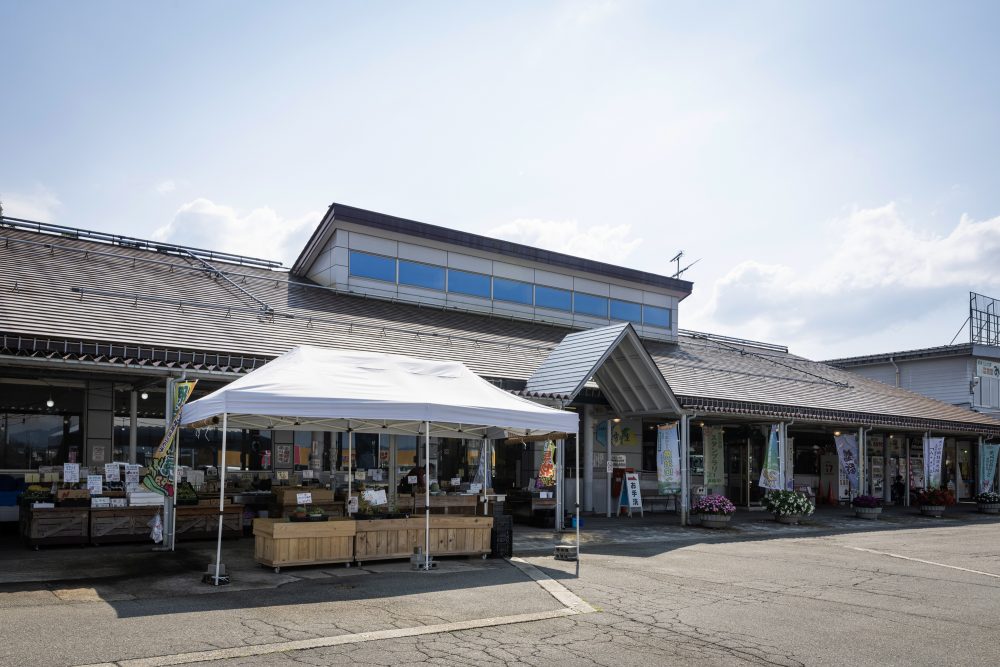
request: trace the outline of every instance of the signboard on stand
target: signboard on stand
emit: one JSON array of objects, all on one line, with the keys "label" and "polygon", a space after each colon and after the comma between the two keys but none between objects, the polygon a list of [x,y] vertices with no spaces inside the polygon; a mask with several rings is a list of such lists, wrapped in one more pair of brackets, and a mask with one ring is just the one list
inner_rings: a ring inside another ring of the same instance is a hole
[{"label": "signboard on stand", "polygon": [[623,508],[627,510],[629,517],[634,509],[638,509],[641,516],[643,515],[642,501],[639,480],[639,473],[635,472],[626,472],[625,474],[620,497],[619,510],[619,515]]}]

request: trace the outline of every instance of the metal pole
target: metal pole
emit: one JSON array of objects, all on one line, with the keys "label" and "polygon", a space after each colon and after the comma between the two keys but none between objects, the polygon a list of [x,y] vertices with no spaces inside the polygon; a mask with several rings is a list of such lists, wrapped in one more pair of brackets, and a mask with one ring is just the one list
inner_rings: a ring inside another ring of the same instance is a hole
[{"label": "metal pole", "polygon": [[353,431],[348,425],[348,464],[347,468],[348,474],[348,483],[345,509],[346,509],[345,515],[350,517],[350,501],[352,497],[352,488],[353,474],[352,465],[353,435]]},{"label": "metal pole", "polygon": [[556,441],[555,463],[556,479],[556,515],[554,525],[556,531],[560,531],[564,529],[564,497],[565,487],[563,481],[563,476],[564,472],[563,467],[564,440],[560,439]]},{"label": "metal pole", "polygon": [[904,474],[905,478],[905,489],[904,506],[909,508],[910,504],[911,481],[910,483],[910,443],[907,435],[903,435],[903,445],[905,466],[905,470]]},{"label": "metal pole", "polygon": [[[163,524],[164,536],[163,550],[173,550],[172,533],[174,506],[172,497],[167,495],[164,500],[164,522]],[[176,380],[173,378],[167,378],[166,385],[165,406],[165,420],[164,425],[165,431],[169,430],[174,411],[174,393]],[[176,456],[174,459],[176,469]]]},{"label": "metal pole", "polygon": [[689,490],[689,437],[689,416],[681,414],[681,426],[681,448],[681,525],[686,526],[688,522]]},{"label": "metal pole", "polygon": [[222,537],[223,529],[225,483],[226,474],[227,424],[228,413],[223,413],[222,428],[222,451],[219,469],[220,471],[220,485],[219,508],[216,557],[214,583],[218,587],[220,574]]},{"label": "metal pole", "polygon": [[581,514],[580,509],[580,493],[581,489],[580,478],[580,432],[578,426],[574,437],[576,457],[576,477],[575,481],[576,491],[575,505],[576,527],[576,542],[577,572],[579,572],[580,554],[580,528],[581,522],[580,518]]},{"label": "metal pole", "polygon": [[[582,435],[584,439],[583,446],[583,491],[584,495],[583,502],[583,510],[593,513],[594,507],[594,430],[593,407],[588,405],[583,408],[583,416]],[[581,433],[578,423],[578,437]]]},{"label": "metal pole", "polygon": [[613,422],[609,418],[606,422],[606,472],[607,502],[607,518],[611,518],[612,490],[612,481],[613,467],[611,463],[612,459],[611,443],[612,437],[612,432]]},{"label": "metal pole", "polygon": [[128,459],[128,463],[135,464],[137,456],[137,409],[138,393],[134,387],[130,393],[129,438]]},{"label": "metal pole", "polygon": [[429,571],[430,567],[430,533],[430,494],[429,490],[430,482],[430,463],[429,458],[430,450],[429,421],[425,421],[425,478],[424,482],[425,486],[425,540],[424,567],[425,571]]},{"label": "metal pole", "polygon": [[[170,533],[170,550],[174,552],[176,543],[176,534],[177,512],[178,505],[177,500],[178,495],[177,490],[179,478],[181,436],[179,427],[174,437],[174,451],[173,456],[174,460],[172,480],[172,495],[171,502],[173,510],[171,514]],[[173,384],[174,390],[170,392],[170,399],[175,406],[180,390],[177,384],[186,380],[186,372]],[[165,426],[170,427],[170,422]],[[176,392],[177,397],[173,396]]]}]

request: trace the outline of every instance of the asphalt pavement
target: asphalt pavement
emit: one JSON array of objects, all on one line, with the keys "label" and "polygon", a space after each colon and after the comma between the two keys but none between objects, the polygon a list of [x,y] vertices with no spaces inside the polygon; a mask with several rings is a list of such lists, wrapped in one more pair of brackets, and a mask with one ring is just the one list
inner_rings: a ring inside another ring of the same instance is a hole
[{"label": "asphalt pavement", "polygon": [[537,569],[495,560],[449,559],[434,573],[414,573],[405,562],[357,568],[312,568],[268,576],[273,585],[196,594],[182,582],[173,590],[158,585],[142,590],[142,576],[110,584],[84,578],[51,584],[25,582],[0,585],[0,626],[4,641],[0,665],[77,665],[107,663],[136,667],[166,664],[261,665],[341,664],[378,665],[663,665],[667,664],[874,665],[1000,665],[1000,522],[992,520],[913,521],[873,528],[800,527],[799,531],[735,530],[728,535],[702,530],[677,538],[589,544],[579,564],[527,552],[523,559]]}]

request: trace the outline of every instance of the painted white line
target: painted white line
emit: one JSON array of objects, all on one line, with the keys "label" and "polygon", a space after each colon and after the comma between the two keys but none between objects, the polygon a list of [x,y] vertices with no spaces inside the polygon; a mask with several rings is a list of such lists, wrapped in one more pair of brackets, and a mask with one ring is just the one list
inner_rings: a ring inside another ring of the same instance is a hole
[{"label": "painted white line", "polygon": [[980,575],[1000,579],[1000,574],[985,572],[936,562],[892,553],[857,547],[845,547],[853,550],[915,562],[956,570]]},{"label": "painted white line", "polygon": [[568,609],[572,609],[577,613],[592,613],[596,611],[593,607],[570,591],[561,584],[544,573],[533,565],[518,557],[514,557],[508,560],[513,565],[519,569],[537,583]]},{"label": "painted white line", "polygon": [[516,557],[511,563],[537,583],[565,607],[550,611],[470,620],[408,628],[384,630],[229,648],[122,660],[87,665],[79,667],[157,667],[249,657],[367,642],[444,633],[545,620],[596,612],[594,608],[532,565]]}]

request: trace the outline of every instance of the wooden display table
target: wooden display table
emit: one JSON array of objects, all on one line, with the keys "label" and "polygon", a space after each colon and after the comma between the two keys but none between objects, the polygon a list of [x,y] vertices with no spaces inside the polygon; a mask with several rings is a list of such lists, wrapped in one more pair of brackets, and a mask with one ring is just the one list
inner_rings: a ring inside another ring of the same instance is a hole
[{"label": "wooden display table", "polygon": [[[360,563],[373,560],[408,558],[416,548],[425,548],[425,519],[421,517],[405,519],[358,520],[354,543],[355,559]],[[430,554],[434,556],[487,555],[491,552],[491,531],[493,524],[493,517],[476,517],[432,515],[430,519]]]},{"label": "wooden display table", "polygon": [[42,545],[61,544],[86,544],[89,539],[89,507],[74,507],[37,509],[30,507],[22,508],[21,523],[22,536],[30,546],[37,548]]},{"label": "wooden display table", "polygon": [[121,542],[134,542],[150,540],[151,529],[148,524],[157,514],[163,511],[163,506],[155,506],[143,507],[112,508],[90,508],[90,541],[94,544],[101,544]]},{"label": "wooden display table", "polygon": [[[479,499],[478,495],[431,495],[430,500],[431,514],[462,515],[473,516],[477,514]],[[401,511],[408,511],[412,514],[423,514],[425,506],[425,498],[423,494],[413,495],[399,494],[397,501],[397,507]]]},{"label": "wooden display table", "polygon": [[339,563],[351,563],[354,559],[354,541],[356,522],[352,520],[336,520],[321,522],[291,522],[280,519],[258,518],[253,523],[255,542],[255,558],[257,562],[273,568],[277,574],[282,566]]},{"label": "wooden display table", "polygon": [[[177,509],[176,530],[176,537],[177,541],[188,540],[211,539],[217,538],[219,509],[217,500],[214,505],[202,504],[195,506],[179,505]],[[227,502],[224,507],[223,522],[223,538],[241,537],[242,533],[242,519],[244,506]]]}]

